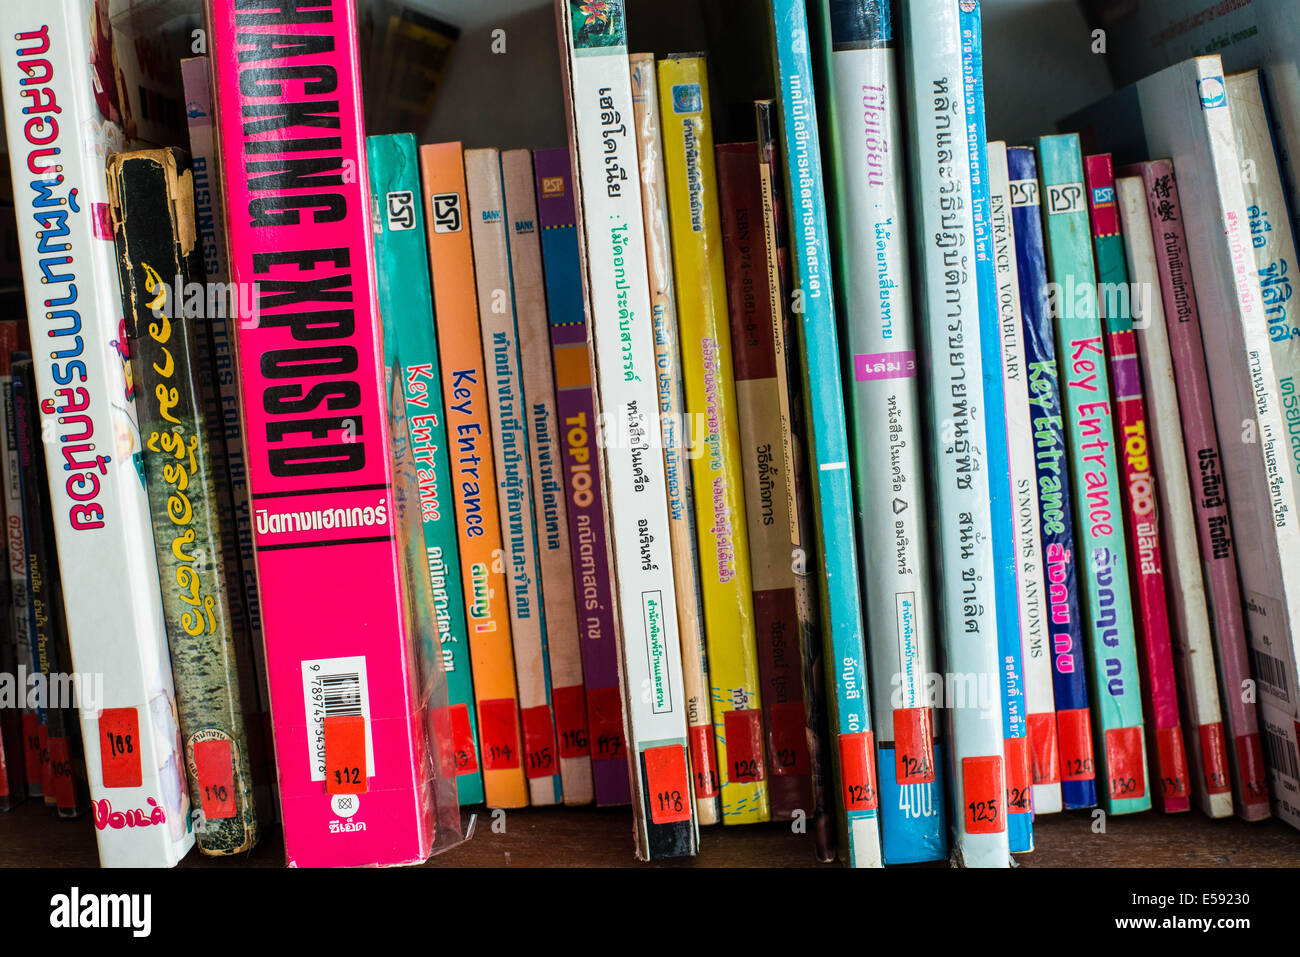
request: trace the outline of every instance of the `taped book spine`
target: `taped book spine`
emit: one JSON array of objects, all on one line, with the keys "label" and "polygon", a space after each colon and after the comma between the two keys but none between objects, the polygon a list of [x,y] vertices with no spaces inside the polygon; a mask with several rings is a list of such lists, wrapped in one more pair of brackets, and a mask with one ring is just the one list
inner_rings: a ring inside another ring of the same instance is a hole
[{"label": "taped book spine", "polygon": [[1070,486],[1054,330],[1050,313],[1037,160],[1032,148],[1014,147],[1007,150],[1009,184],[1023,330],[1026,370],[1039,506],[1039,528],[1049,612],[1048,624],[1056,715],[1050,733],[1044,721],[1029,724],[1036,772],[1048,780],[1059,778],[1065,808],[1090,808],[1097,804],[1094,756],[1082,617],[1079,603],[1073,498]]},{"label": "taped book spine", "polygon": [[699,56],[673,55],[661,62],[658,76],[673,265],[678,287],[677,301],[685,402],[692,433],[692,475],[696,492],[696,524],[715,741],[719,770],[723,824],[753,823],[771,819],[752,578],[741,447],[711,115],[705,60]]},{"label": "taped book spine", "polygon": [[1181,703],[1190,728],[1185,740],[1190,767],[1190,790],[1201,810],[1211,817],[1231,816],[1233,803],[1226,755],[1210,620],[1185,451],[1182,418],[1165,320],[1169,303],[1163,297],[1145,185],[1140,177],[1123,175],[1116,180],[1116,196],[1124,234],[1129,275],[1142,296],[1132,311],[1149,412],[1150,447],[1161,519],[1160,530],[1173,617],[1172,639]]},{"label": "taped book spine", "polygon": [[[561,429],[557,414],[532,156],[529,150],[510,150],[501,156],[512,278],[515,294],[517,332],[526,409],[533,503],[546,627],[552,705],[564,804],[589,804],[594,796],[586,714],[580,703],[585,700],[580,637],[576,615],[573,566],[561,465]],[[525,720],[525,734],[540,727],[540,712]]]},{"label": "taped book spine", "polygon": [[526,403],[520,357],[507,223],[509,212],[505,205],[499,150],[492,149],[465,150],[469,227],[473,245],[481,337],[495,461],[503,564],[507,583],[522,741],[522,757],[532,805],[550,805],[563,801],[551,698],[551,674],[533,506]]},{"label": "taped book spine", "polygon": [[575,0],[556,0],[571,152],[575,161],[574,192],[584,288],[590,319],[588,334],[594,366],[594,396],[604,442],[600,449],[619,618],[621,683],[634,786],[637,853],[642,858],[693,856],[698,852],[698,829],[692,785],[663,457],[653,450],[660,440],[653,326],[635,133],[628,125],[634,116],[626,43],[626,14],[622,0],[611,0],[598,10]]},{"label": "taped book spine", "polygon": [[852,445],[857,534],[861,552],[873,720],[880,733],[877,764],[880,778],[883,857],[886,864],[944,859],[948,850],[944,794],[945,763],[929,683],[937,668],[931,587],[931,559],[927,541],[930,504],[925,489],[915,301],[912,296],[904,162],[902,143],[902,87],[898,80],[893,23],[888,4],[872,0],[835,3],[822,0],[811,7],[825,78],[823,107],[828,139],[828,207],[835,260],[836,295],[844,313],[846,405]]},{"label": "taped book spine", "polygon": [[529,791],[524,768],[507,588],[497,507],[497,485],[474,268],[462,146],[457,142],[420,147],[422,201],[429,213],[427,239],[444,402],[448,417],[450,472],[458,527],[462,589],[466,612],[485,800],[490,808],[514,808],[528,805]]},{"label": "taped book spine", "polygon": [[[618,633],[613,590],[612,556],[605,519],[604,467],[599,455],[599,429],[593,385],[593,362],[588,336],[569,149],[535,151],[534,159],[543,260],[547,291],[552,363],[555,375],[557,410],[563,433],[562,456],[576,587],[580,591],[579,612],[586,700],[568,706],[585,709],[597,805],[605,806],[627,804],[631,800],[629,760],[623,723],[619,671]],[[565,706],[565,701],[557,698],[557,708]]]},{"label": "taped book spine", "polygon": [[720,818],[719,794],[720,783],[715,744],[697,542],[694,490],[689,465],[690,423],[686,416],[675,287],[669,233],[667,185],[661,136],[658,81],[653,54],[634,54],[629,57],[652,303],[665,468],[681,644],[697,816],[701,825],[717,823]]},{"label": "taped book spine", "polygon": [[1095,703],[1092,710],[1105,808],[1112,815],[1150,809],[1145,737],[1120,494],[1119,465],[1089,225],[1082,155],[1077,135],[1043,137],[1039,142],[1050,276],[1057,289],[1056,327],[1060,374],[1064,383],[1065,414],[1074,502],[1084,554],[1080,561],[1088,611],[1087,624]]}]

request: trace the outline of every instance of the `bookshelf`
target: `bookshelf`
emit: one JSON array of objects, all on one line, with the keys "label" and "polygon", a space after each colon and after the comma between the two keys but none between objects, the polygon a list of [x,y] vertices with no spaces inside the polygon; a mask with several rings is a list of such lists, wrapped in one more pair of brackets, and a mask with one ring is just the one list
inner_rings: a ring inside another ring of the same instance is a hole
[{"label": "bookshelf", "polygon": [[[565,144],[563,102],[552,6],[549,0],[407,0],[411,4],[462,29],[422,142],[460,139],[467,147],[538,148]],[[989,137],[1021,143],[1053,129],[1057,118],[1100,98],[1113,89],[1104,56],[1092,52],[1091,31],[1075,0],[983,0]],[[1194,811],[1176,817],[1149,813],[1127,818],[1108,817],[1104,834],[1095,833],[1088,811],[1052,816],[1035,822],[1037,851],[1018,859],[1022,867],[1295,866],[1300,863],[1300,833],[1275,820],[1250,825],[1235,819],[1211,821]],[[535,808],[508,812],[505,833],[493,832],[490,817],[480,814],[473,839],[425,865],[471,867],[522,866],[633,867],[631,815],[626,808]],[[39,801],[0,816],[0,867],[65,866],[97,866],[92,820],[56,821]],[[811,839],[781,824],[713,828],[702,830],[699,858],[638,866],[689,867],[816,867]],[[633,46],[662,53],[708,47],[708,30],[701,6],[722,0],[628,0]],[[181,867],[280,867],[284,859],[279,830],[272,828],[251,855],[216,860],[191,852]],[[198,0],[142,0],[141,7],[198,10]],[[496,31],[504,31],[505,52],[492,49]]]}]

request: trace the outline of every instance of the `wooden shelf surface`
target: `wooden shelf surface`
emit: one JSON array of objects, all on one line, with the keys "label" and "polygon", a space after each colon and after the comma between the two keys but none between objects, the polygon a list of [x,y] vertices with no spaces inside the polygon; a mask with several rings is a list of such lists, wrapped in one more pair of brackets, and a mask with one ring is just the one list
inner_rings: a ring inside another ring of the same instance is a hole
[{"label": "wooden shelf surface", "polygon": [[[633,857],[631,815],[627,808],[587,808],[535,808],[506,812],[504,833],[493,833],[489,814],[480,813],[472,840],[433,859],[427,866],[470,867],[684,867],[817,867],[811,836],[792,833],[788,824],[703,828],[700,857],[692,861],[636,862]],[[1037,851],[1017,858],[1024,867],[1300,867],[1300,832],[1275,819],[1251,824],[1235,819],[1212,821],[1195,812],[1173,816],[1150,813],[1128,817],[1108,817],[1106,834],[1093,834],[1090,813],[1077,812],[1040,818],[1035,824]],[[53,818],[42,804],[29,801],[14,811],[0,814],[0,867],[97,867],[92,820],[63,821]],[[280,867],[283,863],[283,846],[279,829],[271,829],[252,853],[234,858],[213,860],[192,850],[181,867]]]}]

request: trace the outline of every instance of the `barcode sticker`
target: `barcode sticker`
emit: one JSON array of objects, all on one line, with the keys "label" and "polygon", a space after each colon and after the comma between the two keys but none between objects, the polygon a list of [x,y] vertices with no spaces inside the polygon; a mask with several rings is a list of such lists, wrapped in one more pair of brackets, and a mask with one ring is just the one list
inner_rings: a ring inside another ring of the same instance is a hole
[{"label": "barcode sticker", "polygon": [[626,760],[626,749],[624,740],[621,696],[618,687],[588,689],[588,711],[590,720],[591,754],[593,760]]},{"label": "barcode sticker", "polygon": [[479,725],[483,767],[485,771],[505,770],[519,768],[521,763],[516,701],[510,698],[483,700],[479,702]]},{"label": "barcode sticker", "polygon": [[895,709],[892,714],[896,772],[896,777],[898,785],[933,783],[936,778],[933,738],[932,711],[928,708]]},{"label": "barcode sticker", "polygon": [[1142,737],[1142,727],[1136,726],[1124,728],[1114,728],[1105,730],[1106,764],[1109,792],[1111,800],[1124,800],[1141,798],[1146,795],[1146,787]]},{"label": "barcode sticker", "polygon": [[[1269,763],[1276,774],[1288,777],[1293,780],[1300,780],[1300,760],[1298,760],[1296,746],[1291,743],[1282,729],[1264,720],[1262,723],[1264,744],[1267,749]],[[1296,728],[1297,740],[1300,740],[1300,722]]]},{"label": "barcode sticker", "polygon": [[551,776],[558,772],[553,721],[550,707],[545,704],[530,708],[522,709],[520,713],[525,749],[525,771],[528,778],[539,778]]},{"label": "barcode sticker", "polygon": [[553,706],[560,759],[566,759],[587,757],[590,752],[588,733],[585,690],[582,684],[568,687],[553,689]]},{"label": "barcode sticker", "polygon": [[364,753],[354,762],[359,768],[362,779],[376,774],[366,660],[363,655],[328,659],[303,660],[302,671],[308,735],[309,763],[312,781],[327,782],[327,755],[325,727],[327,718],[362,718]]},{"label": "barcode sticker", "polygon": [[971,834],[988,834],[1005,832],[1007,826],[1004,805],[1005,782],[1002,756],[989,756],[967,757],[962,759],[962,776],[963,814],[965,830]]},{"label": "barcode sticker", "polygon": [[805,775],[809,773],[805,706],[803,701],[774,702],[770,707],[771,735],[774,765],[771,770],[772,775]]},{"label": "barcode sticker", "polygon": [[844,733],[838,735],[843,802],[846,813],[875,810],[878,806],[878,793],[875,774],[875,754],[873,731]]},{"label": "barcode sticker", "polygon": [[1290,689],[1285,662],[1252,646],[1250,650],[1254,665],[1254,675],[1261,684],[1266,686],[1265,690],[1280,698],[1286,703],[1290,703]]},{"label": "barcode sticker", "polygon": [[101,772],[104,788],[140,787],[142,783],[142,769],[137,708],[106,708],[101,713],[98,722]]},{"label": "barcode sticker", "polygon": [[1231,784],[1224,730],[1221,722],[1201,725],[1199,729],[1206,787],[1208,794],[1213,795],[1231,792]]},{"label": "barcode sticker", "polygon": [[1095,776],[1095,767],[1091,733],[1089,708],[1059,710],[1057,714],[1058,738],[1060,747],[1061,781],[1076,781],[1093,780]]},{"label": "barcode sticker", "polygon": [[1031,781],[1032,775],[1030,765],[1029,742],[1026,736],[1004,739],[1004,751],[1006,762],[1007,814],[1023,814],[1032,812],[1031,791]]},{"label": "barcode sticker", "polygon": [[1238,766],[1241,780],[1244,803],[1250,805],[1267,804],[1269,800],[1268,783],[1260,734],[1257,732],[1237,737]]},{"label": "barcode sticker", "polygon": [[326,792],[330,794],[361,794],[368,789],[368,774],[365,751],[368,726],[365,718],[360,715],[342,714],[328,716],[324,719],[323,728],[326,776]]},{"label": "barcode sticker", "polygon": [[1156,768],[1161,796],[1164,800],[1183,799],[1189,797],[1189,776],[1185,749],[1180,724],[1172,727],[1157,729],[1156,735],[1158,767]]},{"label": "barcode sticker", "polygon": [[664,745],[648,748],[643,752],[644,770],[650,804],[651,819],[654,824],[667,824],[691,820],[691,798],[685,749],[677,745]]},{"label": "barcode sticker", "polygon": [[728,783],[756,783],[765,779],[761,713],[758,709],[737,709],[725,712],[723,716],[727,766],[725,770],[725,778]]},{"label": "barcode sticker", "polygon": [[688,736],[696,796],[702,798],[711,798],[717,795],[719,786],[714,745],[713,725],[698,725],[688,729]]},{"label": "barcode sticker", "polygon": [[457,775],[472,773],[479,771],[479,765],[468,703],[462,702],[450,707],[450,719],[455,771]]},{"label": "barcode sticker", "polygon": [[1046,785],[1057,784],[1061,779],[1059,759],[1056,712],[1028,714],[1027,725],[1031,762],[1032,779],[1035,785]]},{"label": "barcode sticker", "polygon": [[192,745],[195,778],[200,794],[201,809],[205,818],[212,820],[228,819],[237,816],[237,803],[235,791],[232,742],[223,736],[214,736],[203,740],[196,740]]}]

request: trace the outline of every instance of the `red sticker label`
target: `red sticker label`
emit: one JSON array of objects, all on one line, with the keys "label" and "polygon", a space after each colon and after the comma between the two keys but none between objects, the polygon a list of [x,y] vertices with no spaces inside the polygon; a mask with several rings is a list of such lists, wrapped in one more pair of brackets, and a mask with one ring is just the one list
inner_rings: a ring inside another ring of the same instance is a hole
[{"label": "red sticker label", "polygon": [[1267,804],[1269,799],[1269,793],[1260,735],[1256,732],[1237,737],[1238,768],[1240,773],[1244,804],[1248,805]]},{"label": "red sticker label", "polygon": [[770,707],[770,734],[772,745],[772,767],[771,772],[774,776],[787,775],[806,775],[810,773],[807,742],[805,704],[801,701],[774,702]]},{"label": "red sticker label", "polygon": [[22,714],[21,724],[23,733],[26,764],[26,776],[28,783],[39,784],[42,775],[39,721],[34,711]]},{"label": "red sticker label", "polygon": [[592,760],[626,760],[621,697],[618,688],[588,689],[587,694],[591,742]]},{"label": "red sticker label", "polygon": [[325,762],[326,792],[330,794],[364,794],[368,786],[368,774],[366,750],[365,719],[363,715],[337,715],[325,717],[323,723]]},{"label": "red sticker label", "polygon": [[754,783],[765,780],[761,712],[756,709],[739,709],[723,712],[726,760],[725,779],[728,783]]},{"label": "red sticker label", "polygon": [[585,688],[581,685],[553,689],[553,702],[555,723],[560,757],[564,759],[587,757],[590,753]]},{"label": "red sticker label", "polygon": [[1025,736],[1004,739],[1004,751],[1006,762],[1006,805],[1008,814],[1023,814],[1032,812],[1031,785],[1032,776],[1029,749],[1029,739]]},{"label": "red sticker label", "polygon": [[1124,800],[1142,798],[1146,793],[1145,769],[1141,727],[1107,729],[1105,733],[1106,759],[1106,769],[1109,785],[1109,794],[1112,800]]},{"label": "red sticker label", "polygon": [[928,707],[893,710],[893,729],[895,753],[896,778],[898,785],[933,783],[936,778],[935,760],[933,746],[933,721],[932,712]]},{"label": "red sticker label", "polygon": [[456,776],[477,772],[480,768],[468,704],[461,702],[449,708],[454,767]]},{"label": "red sticker label", "polygon": [[699,725],[688,729],[688,736],[696,796],[700,798],[710,798],[716,796],[719,788],[713,730],[712,725]]},{"label": "red sticker label", "polygon": [[1035,785],[1046,785],[1057,784],[1061,779],[1059,759],[1056,711],[1028,715],[1027,725],[1031,763],[1032,780]]},{"label": "red sticker label", "polygon": [[1189,775],[1185,748],[1180,724],[1175,726],[1156,730],[1159,785],[1162,799],[1166,801],[1186,799],[1190,795]]},{"label": "red sticker label", "polygon": [[691,820],[691,798],[685,749],[674,744],[647,748],[643,753],[645,773],[650,804],[651,817],[653,824],[667,824]]},{"label": "red sticker label", "polygon": [[479,727],[483,769],[487,771],[515,769],[521,766],[518,723],[515,699],[488,699],[479,702]]},{"label": "red sticker label", "polygon": [[1221,722],[1201,725],[1199,730],[1207,793],[1213,795],[1231,792],[1231,783],[1224,730]]},{"label": "red sticker label", "polygon": [[872,731],[840,734],[838,738],[843,801],[845,812],[869,811],[878,808],[878,792],[876,782],[874,736]]},{"label": "red sticker label", "polygon": [[1006,816],[1004,812],[1005,781],[1002,756],[983,756],[962,758],[962,792],[964,800],[963,810],[965,830],[972,834],[1000,833],[1006,830]]},{"label": "red sticker label", "polygon": [[[196,741],[193,746],[193,756],[203,815],[209,819],[226,819],[235,817],[237,813],[231,741],[222,739]],[[362,725],[362,738],[361,753],[364,760],[364,725]],[[327,766],[329,761],[327,743]],[[328,793],[349,793],[332,791]]]},{"label": "red sticker label", "polygon": [[525,747],[525,766],[526,776],[531,779],[552,776],[558,772],[558,767],[551,711],[549,706],[542,705],[531,708],[522,709],[520,713]]},{"label": "red sticker label", "polygon": [[76,805],[76,795],[69,739],[63,736],[49,737],[49,749],[52,785],[56,803],[61,810],[73,809]]},{"label": "red sticker label", "polygon": [[1057,720],[1061,775],[1061,781],[1075,781],[1094,780],[1096,772],[1091,734],[1089,708],[1061,710],[1057,711]]},{"label": "red sticker label", "polygon": [[98,723],[101,771],[104,788],[140,787],[142,783],[142,767],[139,736],[138,713],[135,708],[112,708],[102,710]]}]

